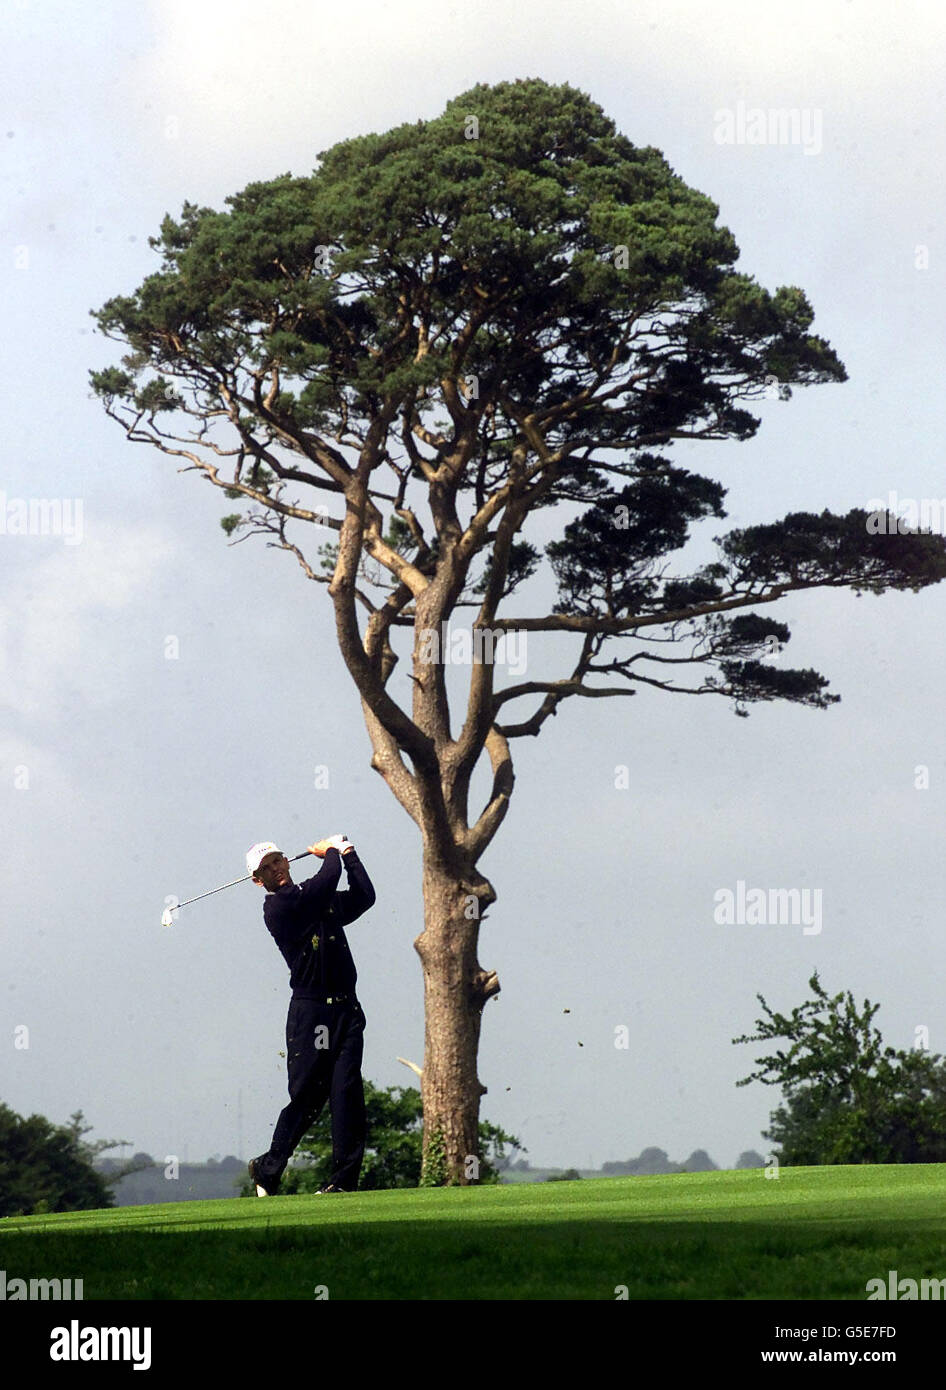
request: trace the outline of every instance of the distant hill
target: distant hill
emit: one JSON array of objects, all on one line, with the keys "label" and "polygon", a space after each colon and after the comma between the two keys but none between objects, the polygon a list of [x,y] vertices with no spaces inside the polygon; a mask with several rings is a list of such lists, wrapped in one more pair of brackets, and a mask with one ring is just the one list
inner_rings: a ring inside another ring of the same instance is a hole
[{"label": "distant hill", "polygon": [[[165,1177],[166,1167],[146,1154],[136,1154],[133,1161],[152,1164],[120,1179],[114,1186],[116,1205],[120,1207],[178,1201],[230,1198],[238,1195],[241,1185],[247,1180],[246,1163],[232,1155],[200,1164],[180,1164],[177,1178]],[[646,1175],[718,1171],[718,1166],[704,1149],[697,1150],[681,1163],[670,1161],[665,1150],[649,1146],[635,1159],[605,1162],[599,1170],[533,1167],[523,1158],[503,1170],[501,1181],[506,1183],[541,1182],[561,1178],[566,1173],[585,1178],[631,1175]],[[753,1150],[742,1152],[734,1166],[738,1169],[765,1167],[766,1160]],[[123,1165],[116,1159],[102,1159],[95,1165],[103,1174],[114,1173]]]},{"label": "distant hill", "polygon": [[[202,1200],[237,1196],[242,1183],[247,1180],[246,1163],[230,1155],[221,1160],[200,1164],[180,1164],[177,1178],[165,1176],[166,1165],[153,1160],[153,1166],[130,1174],[122,1178],[114,1185],[115,1200],[118,1207],[177,1201]],[[102,1160],[95,1166],[104,1173],[114,1172],[122,1166],[115,1160]],[[149,1155],[135,1155],[135,1161],[144,1161]]]},{"label": "distant hill", "polygon": [[[538,1182],[562,1178],[563,1172],[576,1173],[582,1178],[596,1178],[612,1176],[669,1174],[719,1171],[718,1166],[704,1149],[696,1150],[680,1164],[670,1160],[665,1150],[655,1147],[648,1147],[637,1157],[622,1161],[605,1162],[600,1169],[569,1170],[531,1167],[528,1160],[520,1159],[503,1170],[502,1178],[504,1182]],[[738,1169],[765,1167],[766,1160],[753,1149],[742,1153],[734,1166]]]},{"label": "distant hill", "polygon": [[630,1175],[635,1174],[648,1175],[666,1173],[718,1171],[718,1166],[705,1150],[700,1149],[695,1151],[681,1163],[671,1161],[664,1150],[654,1147],[644,1148],[638,1158],[604,1163],[601,1169],[602,1176]]}]

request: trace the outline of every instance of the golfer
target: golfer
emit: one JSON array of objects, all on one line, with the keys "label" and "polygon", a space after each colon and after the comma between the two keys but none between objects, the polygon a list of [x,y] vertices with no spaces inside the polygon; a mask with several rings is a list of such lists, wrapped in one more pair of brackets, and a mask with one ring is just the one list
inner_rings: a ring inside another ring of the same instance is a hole
[{"label": "golfer", "polygon": [[[268,1152],[250,1161],[248,1168],[258,1196],[273,1196],[295,1147],[321,1113],[327,1099],[330,1105],[333,1149],[331,1179],[318,1190],[323,1194],[356,1190],[366,1138],[364,1093],[361,1072],[365,1017],[355,993],[356,970],[343,927],[358,918],[375,903],[376,893],[352,843],[338,834],[308,847],[308,852],[325,860],[319,872],[299,886],[291,881],[289,860],[273,842],[256,843],[245,857],[249,874],[265,889],[264,922],[289,966],[291,993],[286,1028],[289,1103],[279,1115]],[[348,891],[336,892],[343,862],[348,875]]]}]

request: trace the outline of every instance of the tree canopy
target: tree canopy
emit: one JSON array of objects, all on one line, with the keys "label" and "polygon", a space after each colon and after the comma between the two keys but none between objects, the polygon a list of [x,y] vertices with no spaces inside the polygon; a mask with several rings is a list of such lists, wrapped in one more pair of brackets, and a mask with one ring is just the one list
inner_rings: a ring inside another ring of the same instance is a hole
[{"label": "tree canopy", "polygon": [[[412,606],[437,578],[453,605],[481,606],[480,623],[593,634],[570,681],[516,687],[493,696],[491,713],[513,697],[549,693],[531,720],[501,727],[506,736],[533,732],[562,699],[579,693],[603,637],[686,622],[694,661],[719,670],[697,687],[681,687],[647,650],[596,668],[625,681],[725,694],[738,704],[778,697],[822,707],[833,701],[817,673],[777,668],[760,660],[789,630],[764,616],[728,612],[813,585],[917,589],[945,574],[942,537],[868,533],[866,512],[793,514],[778,523],[741,528],[720,539],[720,559],[687,576],[670,576],[659,559],[685,543],[692,521],[723,516],[724,488],[654,452],[680,438],[748,440],[760,423],[746,406],[772,390],[847,379],[835,350],[811,330],[814,313],[802,289],[786,285],[771,293],[735,267],[739,249],[710,198],[684,184],[656,148],[634,146],[594,102],[576,89],[533,80],[477,86],[450,102],[441,117],[342,142],[321,154],[315,173],[252,183],[219,211],[189,203],[150,240],[163,263],[132,296],[115,296],[95,314],[101,330],[131,348],[121,367],[92,373],[93,388],[134,439],[161,447],[257,508],[224,519],[226,528],[262,532],[294,554],[310,577],[329,581],[286,530],[290,519],[341,530],[343,523],[299,496],[302,488],[345,495],[364,521],[356,545],[379,564],[370,578],[392,593],[381,612],[364,598],[380,629],[415,621]],[[591,506],[545,548],[560,590],[553,613],[529,620],[496,619],[496,608],[541,562],[537,548],[515,537],[527,513],[564,501]],[[380,717],[419,751],[417,734],[373,686]],[[412,480],[427,482],[433,525],[427,529],[406,496]],[[338,550],[330,548],[324,567],[337,575]],[[465,493],[472,511],[464,523],[456,506]],[[389,471],[390,492],[372,475]]]}]

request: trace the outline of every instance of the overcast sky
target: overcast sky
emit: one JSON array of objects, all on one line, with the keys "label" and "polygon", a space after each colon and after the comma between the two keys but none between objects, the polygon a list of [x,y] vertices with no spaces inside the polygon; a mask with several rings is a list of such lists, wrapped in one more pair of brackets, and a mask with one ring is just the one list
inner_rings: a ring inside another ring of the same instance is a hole
[{"label": "overcast sky", "polygon": [[[286,966],[262,924],[262,890],[245,884],[182,911],[173,931],[159,925],[167,895],[189,897],[242,874],[248,845],[272,838],[291,854],[340,829],[352,837],[377,888],[377,905],[349,931],[367,1023],[364,1075],[380,1086],[412,1084],[397,1056],[423,1061],[423,985],[413,941],[422,926],[419,833],[375,772],[358,699],[336,648],[330,598],[286,557],[253,540],[230,547],[218,520],[233,504],[154,450],[129,443],[88,390],[88,370],[119,360],[120,349],[97,335],[88,311],[136,287],[158,264],[146,241],[185,200],[214,207],[252,180],[310,172],[319,154],[341,139],[439,115],[447,101],[478,83],[537,77],[586,91],[636,145],[657,145],[677,174],[716,201],[742,252],[738,267],[768,287],[801,285],[851,379],[759,405],[763,425],[750,443],[675,445],[672,457],[726,485],[728,520],[706,522],[696,541],[797,510],[844,512],[876,498],[945,498],[942,56],[946,14],[936,1],[817,0],[785,6],[683,0],[422,4],[102,0],[94,7],[50,0],[10,0],[4,8],[2,96],[3,517],[30,498],[81,504],[81,535],[0,534],[0,788],[5,848],[0,1101],[60,1123],[80,1107],[95,1131],[162,1158],[262,1153],[285,1097]],[[767,609],[794,633],[781,662],[822,672],[843,701],[825,712],[772,703],[739,720],[726,700],[643,691],[632,700],[566,701],[536,740],[514,740],[517,781],[510,814],[481,864],[499,895],[481,931],[480,962],[499,973],[503,992],[485,1008],[479,1064],[484,1117],[521,1137],[533,1165],[596,1166],[657,1144],[678,1161],[701,1146],[724,1168],[761,1138],[778,1092],[759,1085],[736,1089],[759,1049],[731,1044],[759,1015],[757,991],[785,1012],[803,1001],[813,969],[828,989],[878,1001],[884,1041],[909,1048],[925,1026],[932,1050],[946,1053],[943,828],[946,587],[914,594],[805,593]],[[716,893],[738,883],[820,892],[820,927],[716,924]],[[737,138],[753,108],[795,110],[804,142],[750,144]],[[556,596],[547,566],[502,611],[523,616],[546,612]],[[563,675],[575,647],[537,638],[529,644],[530,675]],[[570,517],[544,512],[529,538],[550,540]]]}]

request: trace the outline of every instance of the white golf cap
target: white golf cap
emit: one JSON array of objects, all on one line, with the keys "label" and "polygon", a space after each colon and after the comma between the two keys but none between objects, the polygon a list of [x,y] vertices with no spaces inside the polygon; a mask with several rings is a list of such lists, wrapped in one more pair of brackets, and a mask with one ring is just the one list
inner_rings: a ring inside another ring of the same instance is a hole
[{"label": "white golf cap", "polygon": [[254,876],[263,858],[270,853],[283,853],[276,844],[269,842],[261,842],[254,845],[246,854],[246,862],[248,873]]}]

